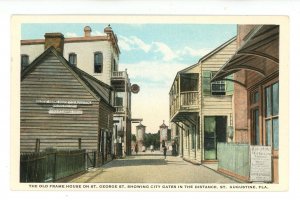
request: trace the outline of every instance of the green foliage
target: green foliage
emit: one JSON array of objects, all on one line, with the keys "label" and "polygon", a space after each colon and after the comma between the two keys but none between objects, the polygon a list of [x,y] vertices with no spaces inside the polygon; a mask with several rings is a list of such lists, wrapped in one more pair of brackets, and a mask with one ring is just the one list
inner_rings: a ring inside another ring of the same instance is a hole
[{"label": "green foliage", "polygon": [[145,134],[144,141],[144,146],[148,148],[151,146],[149,145],[153,145],[155,149],[160,147],[160,135],[157,133],[154,134],[148,133],[149,134]]}]

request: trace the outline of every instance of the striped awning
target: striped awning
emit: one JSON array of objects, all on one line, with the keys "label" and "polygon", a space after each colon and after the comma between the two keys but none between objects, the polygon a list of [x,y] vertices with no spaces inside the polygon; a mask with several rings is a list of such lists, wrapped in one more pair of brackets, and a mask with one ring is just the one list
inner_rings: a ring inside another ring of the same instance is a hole
[{"label": "striped awning", "polygon": [[222,80],[227,80],[235,82],[245,86],[245,84],[235,80],[231,80],[227,78],[230,75],[239,71],[243,69],[253,71],[262,75],[264,77],[269,69],[275,67],[279,68],[279,49],[278,51],[279,43],[279,25],[257,25],[246,37],[243,43],[233,56],[227,61],[215,75],[210,82]]}]

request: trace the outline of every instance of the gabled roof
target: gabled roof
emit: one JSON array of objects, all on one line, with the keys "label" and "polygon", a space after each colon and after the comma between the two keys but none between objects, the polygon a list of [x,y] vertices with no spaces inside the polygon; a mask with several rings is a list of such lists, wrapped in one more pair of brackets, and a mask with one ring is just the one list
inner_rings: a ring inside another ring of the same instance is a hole
[{"label": "gabled roof", "polygon": [[199,59],[198,63],[202,62],[209,58],[224,48],[231,43],[237,39],[237,36],[234,36],[234,37],[230,39],[216,48],[212,51],[205,55],[203,57]]},{"label": "gabled roof", "polygon": [[95,82],[101,87],[112,90],[112,87],[104,83],[85,72],[81,70],[76,67],[71,66],[69,62],[62,56],[57,51],[54,47],[50,47],[47,49],[39,56],[27,67],[23,70],[21,72],[21,83],[26,77],[26,76],[32,72],[37,66],[37,65],[43,61],[45,57],[51,53],[53,53],[58,59],[74,76],[77,80],[81,82],[84,87],[97,99],[101,101],[102,101],[108,105],[113,109],[114,109],[110,103],[105,100],[105,99],[96,88],[89,83],[89,80],[93,80]]},{"label": "gabled roof", "polygon": [[147,127],[145,126],[140,123],[140,124],[135,127],[141,128],[139,127]]},{"label": "gabled roof", "polygon": [[[209,58],[224,48],[231,43],[236,40],[237,36],[234,36],[234,37],[230,39],[216,48],[212,51],[205,55],[201,58],[199,60],[197,63],[192,65],[177,72],[175,76],[174,80],[172,84],[173,85],[176,78],[179,74],[182,74],[187,72],[187,71],[192,69],[196,67],[202,62]],[[171,91],[172,87],[170,90]]]},{"label": "gabled roof", "polygon": [[167,128],[168,127],[164,122],[163,120],[163,124],[159,127],[162,128]]}]

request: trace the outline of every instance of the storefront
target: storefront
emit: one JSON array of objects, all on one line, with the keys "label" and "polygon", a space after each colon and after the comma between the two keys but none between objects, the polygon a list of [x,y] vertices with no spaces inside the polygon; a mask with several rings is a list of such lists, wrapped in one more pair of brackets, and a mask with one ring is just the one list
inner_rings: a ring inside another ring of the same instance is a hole
[{"label": "storefront", "polygon": [[[234,88],[234,113],[235,120],[234,139],[234,143],[240,143],[252,145],[269,146],[272,148],[272,181],[278,184],[278,175],[279,131],[279,25],[238,25],[238,49],[232,57],[218,72],[211,81],[218,81],[226,79],[229,75],[234,74],[233,82],[235,83]],[[230,172],[234,174],[236,172]]]}]

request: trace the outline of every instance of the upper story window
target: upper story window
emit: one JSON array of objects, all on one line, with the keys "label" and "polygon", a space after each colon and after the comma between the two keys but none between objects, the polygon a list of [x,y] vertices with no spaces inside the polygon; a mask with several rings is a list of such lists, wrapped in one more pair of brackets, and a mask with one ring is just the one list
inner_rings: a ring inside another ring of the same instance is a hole
[{"label": "upper story window", "polygon": [[[211,95],[225,95],[226,93],[225,81],[214,81],[216,82],[212,82],[211,85]],[[216,73],[216,72],[212,72],[211,75],[211,79]]]},{"label": "upper story window", "polygon": [[217,95],[231,95],[229,94],[233,93],[233,84],[227,83],[227,82],[222,80],[220,81],[211,82],[211,80],[215,74],[217,72],[207,71],[203,71],[202,76],[202,88],[203,94],[204,96]]},{"label": "upper story window", "polygon": [[74,53],[70,53],[69,56],[69,62],[72,66],[76,67],[77,65],[77,55]]},{"label": "upper story window", "polygon": [[95,52],[94,55],[94,73],[102,73],[103,71],[103,56],[102,52]]},{"label": "upper story window", "polygon": [[29,56],[25,54],[22,54],[21,57],[21,70],[23,70],[28,66],[29,62]]},{"label": "upper story window", "polygon": [[118,71],[117,66],[116,60],[113,58],[112,61],[112,70],[114,71]]}]

